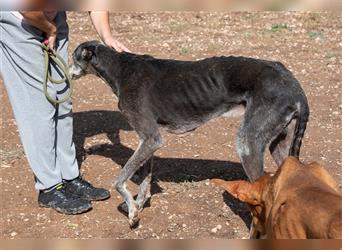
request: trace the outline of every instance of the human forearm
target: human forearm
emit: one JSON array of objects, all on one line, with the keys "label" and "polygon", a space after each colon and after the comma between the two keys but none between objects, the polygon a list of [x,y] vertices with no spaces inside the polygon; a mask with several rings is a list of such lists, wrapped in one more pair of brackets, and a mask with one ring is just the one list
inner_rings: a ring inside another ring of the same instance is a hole
[{"label": "human forearm", "polygon": [[54,22],[49,20],[42,11],[24,11],[20,12],[28,23],[32,25],[45,33],[46,33],[47,37],[52,35],[56,35],[57,31],[57,28]]},{"label": "human forearm", "polygon": [[111,47],[117,51],[120,52],[124,51],[129,52],[131,52],[127,48],[116,39],[113,37],[110,26],[109,21],[109,13],[106,11],[91,11],[90,14],[91,19],[96,30],[98,34],[101,39],[107,46]]},{"label": "human forearm", "polygon": [[103,42],[104,42],[111,37],[112,37],[112,35],[109,23],[109,13],[106,11],[91,11],[90,14],[93,24],[99,36]]}]

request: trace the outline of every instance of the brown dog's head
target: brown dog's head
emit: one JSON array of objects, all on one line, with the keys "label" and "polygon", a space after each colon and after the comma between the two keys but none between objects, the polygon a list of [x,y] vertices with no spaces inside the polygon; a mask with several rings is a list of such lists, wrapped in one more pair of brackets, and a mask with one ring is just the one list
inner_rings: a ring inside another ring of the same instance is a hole
[{"label": "brown dog's head", "polygon": [[265,200],[268,199],[266,190],[270,182],[271,177],[268,173],[253,183],[246,181],[242,180],[232,181],[226,181],[218,179],[213,179],[212,182],[213,184],[222,188],[230,194],[241,201],[247,203],[249,206],[253,216],[253,221],[252,228],[250,234],[250,238],[256,238],[265,237],[266,233],[265,220],[266,222],[266,213]]}]

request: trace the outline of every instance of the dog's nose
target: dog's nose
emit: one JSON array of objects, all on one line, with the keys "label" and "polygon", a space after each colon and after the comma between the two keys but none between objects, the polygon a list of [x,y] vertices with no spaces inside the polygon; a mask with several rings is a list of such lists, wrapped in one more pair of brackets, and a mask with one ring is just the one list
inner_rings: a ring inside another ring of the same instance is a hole
[{"label": "dog's nose", "polygon": [[76,80],[78,78],[76,73],[74,64],[70,64],[72,65],[69,65],[69,74],[72,80]]}]

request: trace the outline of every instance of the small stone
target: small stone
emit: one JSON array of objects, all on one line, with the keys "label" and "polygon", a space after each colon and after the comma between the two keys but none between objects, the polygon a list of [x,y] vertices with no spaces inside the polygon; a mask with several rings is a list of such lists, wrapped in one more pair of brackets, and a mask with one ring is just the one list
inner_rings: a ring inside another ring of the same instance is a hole
[{"label": "small stone", "polygon": [[17,235],[17,232],[13,231],[13,233],[12,231],[10,235],[13,237]]},{"label": "small stone", "polygon": [[216,232],[217,234],[217,228],[216,227],[212,229],[211,228],[211,232],[215,234]]}]

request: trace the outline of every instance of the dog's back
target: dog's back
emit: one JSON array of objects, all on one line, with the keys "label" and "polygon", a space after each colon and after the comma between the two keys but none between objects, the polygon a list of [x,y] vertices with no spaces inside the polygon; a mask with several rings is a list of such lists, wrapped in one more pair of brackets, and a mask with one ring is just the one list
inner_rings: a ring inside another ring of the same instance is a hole
[{"label": "dog's back", "polygon": [[266,204],[266,206],[272,206],[269,225],[272,227],[267,230],[270,237],[279,238],[342,238],[342,197],[339,191],[336,183],[324,168],[320,167],[317,163],[306,165],[301,164],[297,159],[289,158],[283,165],[277,178],[274,185],[274,200],[273,204]]},{"label": "dog's back", "polygon": [[[230,181],[214,180],[215,184],[222,187],[234,196],[250,205],[253,216],[254,227],[258,230],[262,237],[282,239],[287,238],[342,238],[342,196],[334,179],[329,175],[327,171],[316,163],[305,165],[301,163],[294,157],[288,157],[279,169],[273,176],[269,175],[264,176],[255,182],[251,183],[244,181]],[[252,232],[254,236],[258,232]]]},{"label": "dog's back", "polygon": [[[140,96],[133,99],[140,103],[135,106],[145,107],[141,112],[154,118],[158,124],[166,128],[173,133],[182,133],[193,130],[209,120],[231,111],[228,115],[232,116],[243,115],[244,110],[256,105],[260,102],[266,105],[276,105],[274,100],[278,100],[282,103],[276,106],[279,113],[285,112],[284,117],[296,109],[299,102],[303,109],[307,106],[303,91],[298,82],[293,76],[281,63],[251,58],[229,56],[213,57],[198,61],[186,61],[159,59],[147,56],[128,54],[120,54],[117,59],[123,68],[120,78],[126,81],[121,85],[122,89],[129,85],[132,91],[118,90],[122,94],[130,92]],[[123,97],[119,99],[129,99],[131,103],[133,98]],[[286,99],[286,103],[281,101]]]},{"label": "dog's back", "polygon": [[[146,85],[154,83],[145,90],[150,93],[144,94],[142,98],[149,98],[146,102],[150,104],[150,109],[159,124],[168,128],[170,132],[181,133],[191,130],[201,125],[211,119],[226,114],[229,116],[238,116],[244,114],[245,109],[262,99],[266,104],[270,99],[274,100],[281,96],[289,101],[289,106],[283,106],[279,105],[279,109],[288,109],[291,105],[295,110],[296,103],[301,102],[303,93],[298,82],[286,68],[281,63],[242,57],[231,57],[215,57],[209,58],[199,61],[187,61],[164,60],[154,59],[146,60],[141,65],[151,71],[155,81],[146,80]],[[139,82],[144,85],[144,80]]]}]

